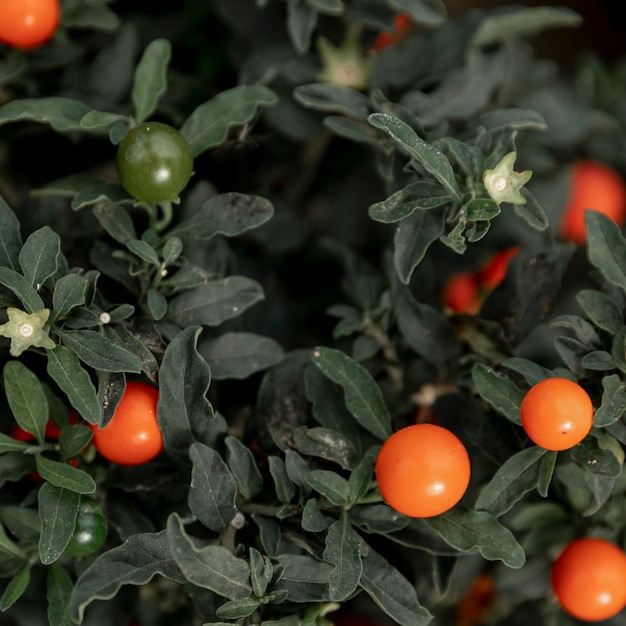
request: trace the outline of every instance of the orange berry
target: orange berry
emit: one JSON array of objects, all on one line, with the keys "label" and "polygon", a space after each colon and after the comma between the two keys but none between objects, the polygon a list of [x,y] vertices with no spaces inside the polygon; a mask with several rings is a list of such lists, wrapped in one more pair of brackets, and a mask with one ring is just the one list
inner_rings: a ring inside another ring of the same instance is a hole
[{"label": "orange berry", "polygon": [[551,572],[551,580],[553,592],[564,611],[578,619],[588,621],[599,621],[607,619],[619,613],[626,605],[626,554],[615,544],[599,538],[580,538],[568,544],[553,564]]},{"label": "orange berry", "polygon": [[504,280],[511,258],[515,256],[520,250],[520,246],[516,246],[498,252],[490,257],[477,275],[478,281],[481,288],[489,291],[494,289]]},{"label": "orange berry", "polygon": [[577,383],[564,378],[555,377],[546,379],[533,386],[525,395],[520,406],[520,415],[523,427],[530,439],[536,444],[548,450],[556,451],[569,449],[581,442],[591,430],[594,411],[592,402],[586,391]]},{"label": "orange berry", "polygon": [[455,613],[455,626],[476,626],[482,623],[486,614],[493,604],[495,599],[496,590],[494,578],[488,574],[482,573],[475,579],[457,605]]},{"label": "orange berry", "polygon": [[379,51],[384,49],[403,39],[407,33],[411,23],[411,18],[409,14],[404,12],[397,14],[394,18],[394,30],[382,32],[377,36],[372,45],[372,50]]},{"label": "orange berry", "polygon": [[622,226],[626,218],[626,185],[622,177],[614,170],[605,164],[590,160],[582,160],[575,163],[572,168],[571,181],[568,200],[561,216],[558,232],[563,239],[568,240],[580,245],[584,245],[586,241],[585,211],[589,209],[602,213],[613,220],[618,226]]},{"label": "orange berry", "polygon": [[409,426],[399,430],[386,440],[378,453],[375,470],[379,488],[384,499],[392,508],[405,515],[418,518],[432,517],[447,511],[457,504],[465,493],[469,484],[471,471],[469,456],[465,447],[458,437],[450,431],[438,425],[423,423]]},{"label": "orange berry", "polygon": [[0,0],[0,42],[12,47],[26,50],[36,48],[47,42],[55,33],[59,24],[61,12],[59,0]]},{"label": "orange berry", "polygon": [[442,302],[453,312],[471,315],[478,313],[481,305],[481,300],[479,294],[479,286],[478,281],[475,275],[469,272],[460,272],[450,277],[445,283],[441,293]]},{"label": "orange berry", "polygon": [[132,381],[127,383],[125,391],[110,422],[102,429],[92,425],[93,437],[93,443],[97,451],[108,460],[121,465],[137,465],[145,463],[155,458],[163,449],[163,442],[157,419],[158,390],[148,384]]}]

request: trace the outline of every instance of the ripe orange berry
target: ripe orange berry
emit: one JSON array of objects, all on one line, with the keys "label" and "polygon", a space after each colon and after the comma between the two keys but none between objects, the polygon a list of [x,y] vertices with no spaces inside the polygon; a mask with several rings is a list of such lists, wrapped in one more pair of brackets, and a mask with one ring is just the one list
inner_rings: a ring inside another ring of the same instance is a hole
[{"label": "ripe orange berry", "polygon": [[496,588],[494,578],[490,575],[486,573],[481,573],[473,582],[465,594],[458,603],[455,612],[455,626],[476,626],[482,623],[485,616],[494,603],[496,594]]},{"label": "ripe orange berry", "polygon": [[626,554],[615,544],[599,538],[580,538],[568,544],[553,564],[551,572],[551,580],[553,592],[564,611],[578,619],[588,621],[599,621],[607,619],[619,613],[626,605]]},{"label": "ripe orange berry", "polygon": [[622,177],[610,167],[602,163],[590,160],[582,160],[573,164],[569,196],[565,207],[561,215],[559,227],[559,233],[562,238],[583,246],[586,240],[585,210],[590,209],[602,213],[613,220],[618,226],[622,226],[626,218],[626,185]]},{"label": "ripe orange berry", "polygon": [[525,395],[520,406],[520,415],[523,427],[531,440],[536,444],[548,450],[556,451],[569,449],[581,442],[591,430],[594,411],[592,402],[588,394],[579,384],[564,378],[555,377],[546,379],[533,386]]},{"label": "ripe orange berry", "polygon": [[511,258],[515,256],[520,250],[520,246],[515,246],[500,251],[491,256],[482,268],[477,274],[477,278],[480,285],[481,289],[489,291],[494,289],[504,280]]},{"label": "ripe orange berry", "polygon": [[384,499],[392,508],[405,515],[418,518],[432,517],[447,511],[457,504],[465,493],[469,484],[471,472],[469,456],[465,447],[458,437],[450,431],[438,425],[423,423],[401,428],[385,441],[378,454],[375,469],[379,488]]},{"label": "ripe orange berry", "polygon": [[102,429],[92,425],[93,437],[93,443],[97,451],[108,460],[121,465],[137,465],[145,463],[155,458],[163,449],[163,442],[157,419],[158,390],[148,384],[132,381],[127,383],[125,391],[111,421]]},{"label": "ripe orange berry", "polygon": [[394,27],[393,31],[389,31],[381,32],[375,39],[371,49],[375,51],[379,51],[384,49],[403,39],[407,33],[411,23],[411,16],[407,13],[403,12],[398,14],[394,17]]},{"label": "ripe orange berry", "polygon": [[479,284],[476,276],[469,272],[460,272],[450,277],[445,283],[441,293],[441,299],[445,306],[449,308],[452,312],[473,315],[479,311],[481,304],[481,300],[479,294]]},{"label": "ripe orange berry", "polygon": [[0,0],[0,42],[12,47],[27,50],[39,47],[48,41],[55,33],[59,25],[61,12],[59,0]]}]

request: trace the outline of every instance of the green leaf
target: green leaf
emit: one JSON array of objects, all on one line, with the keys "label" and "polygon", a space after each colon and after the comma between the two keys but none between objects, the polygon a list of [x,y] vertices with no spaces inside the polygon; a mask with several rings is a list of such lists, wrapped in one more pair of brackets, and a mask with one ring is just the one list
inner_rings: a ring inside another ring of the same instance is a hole
[{"label": "green leaf", "polygon": [[392,433],[390,415],[379,386],[366,369],[342,352],[331,348],[317,347],[312,352],[312,361],[326,377],[338,384],[344,389],[346,407],[359,423],[364,428],[384,442]]},{"label": "green leaf", "polygon": [[317,12],[305,4],[293,0],[289,0],[287,4],[287,30],[291,43],[298,54],[304,54],[309,50],[312,36],[317,24]]},{"label": "green leaf", "polygon": [[230,379],[245,379],[253,374],[266,369],[280,362],[284,355],[283,349],[277,342],[270,338],[246,332],[226,332],[215,338],[202,341],[200,348],[210,367],[213,378],[217,380]]},{"label": "green leaf", "polygon": [[127,193],[120,184],[116,183],[102,182],[83,188],[76,194],[71,203],[71,207],[75,212],[91,206],[96,209],[102,206],[111,205],[125,201],[129,201],[129,197]]},{"label": "green leaf", "polygon": [[400,221],[394,236],[394,264],[398,275],[403,284],[408,284],[415,269],[423,259],[429,247],[442,236],[445,230],[445,212],[441,210],[427,210],[419,209]]},{"label": "green leaf", "polygon": [[73,585],[73,582],[69,574],[62,566],[57,563],[53,563],[48,566],[46,584],[48,608],[48,622],[57,626],[74,626],[68,614],[67,609]]},{"label": "green leaf", "polygon": [[328,589],[328,582],[332,566],[311,556],[283,553],[276,557],[276,561],[283,569],[282,577],[274,584],[274,590],[287,590],[289,602],[306,603],[325,602],[329,600]]},{"label": "green leaf", "polygon": [[110,129],[118,123],[122,123],[127,127],[130,125],[131,121],[128,116],[116,113],[98,111],[96,110],[91,110],[85,114],[81,120],[81,126],[88,130],[97,129],[105,129],[110,132]]},{"label": "green leaf", "polygon": [[458,346],[453,328],[448,318],[443,313],[427,304],[416,301],[406,290],[398,298],[395,311],[399,328],[404,339],[414,352],[436,366],[440,372],[452,371],[457,367],[458,357]]},{"label": "green leaf", "polygon": [[112,343],[110,339],[95,331],[89,330],[75,330],[63,331],[56,329],[64,345],[74,351],[81,361],[95,369],[113,372],[128,372],[139,373],[142,369],[141,364],[136,356],[126,349]]},{"label": "green leaf", "polygon": [[351,438],[346,437],[333,428],[313,427],[300,426],[293,431],[293,443],[298,451],[305,456],[314,456],[336,463],[345,469],[350,469],[356,466],[360,457],[358,442]]},{"label": "green leaf", "polygon": [[307,4],[317,11],[324,14],[329,15],[338,16],[343,14],[345,9],[344,3],[340,0],[305,0]]},{"label": "green leaf", "polygon": [[80,494],[90,494],[94,493],[96,486],[95,481],[88,473],[69,464],[52,460],[40,455],[36,455],[36,460],[37,470],[43,478],[48,481],[53,485]]},{"label": "green leaf", "polygon": [[323,553],[323,559],[334,566],[329,577],[329,594],[331,601],[342,602],[351,596],[358,586],[363,567],[360,552],[360,541],[359,536],[353,528],[347,513],[343,511],[340,518],[329,527],[325,540],[325,547]]},{"label": "green leaf", "polygon": [[28,283],[36,288],[57,272],[59,255],[61,254],[60,246],[61,242],[58,234],[51,230],[47,225],[29,234],[19,255],[19,260],[23,275]]},{"label": "green leaf", "polygon": [[50,376],[67,396],[70,405],[90,424],[100,424],[102,411],[95,388],[89,374],[82,366],[79,359],[71,349],[58,345],[55,349],[47,351],[48,362],[47,371]]},{"label": "green leaf", "polygon": [[153,319],[157,321],[162,319],[166,315],[168,305],[167,300],[161,292],[155,289],[149,289],[147,295],[146,301],[147,301],[148,308]]},{"label": "green leaf", "polygon": [[15,214],[0,195],[0,267],[5,267],[15,271],[19,269],[18,257],[22,246],[22,241],[20,233],[20,223]]},{"label": "green leaf", "polygon": [[446,19],[447,11],[444,3],[440,0],[389,0],[389,5],[394,8],[397,12],[408,12],[417,23],[432,27],[438,26]]},{"label": "green leaf", "polygon": [[324,496],[331,504],[341,507],[345,506],[349,503],[350,497],[350,491],[348,481],[338,474],[332,471],[319,469],[321,470],[312,470],[306,477],[307,483],[316,491]]},{"label": "green leaf", "polygon": [[595,211],[587,211],[585,215],[587,238],[587,255],[590,263],[598,269],[600,273],[608,282],[626,292],[626,241],[622,236],[619,228],[614,221],[603,214]]},{"label": "green leaf", "polygon": [[335,430],[348,440],[354,442],[358,446],[359,429],[357,423],[345,405],[341,388],[323,374],[321,370],[311,364],[305,370],[305,393],[307,398],[312,404],[312,413],[317,422],[326,428]]},{"label": "green leaf", "polygon": [[472,369],[472,379],[481,397],[485,400],[498,412],[514,423],[521,425],[520,411],[520,407],[524,394],[513,382],[497,374],[489,367],[481,363],[476,363]]},{"label": "green leaf", "polygon": [[108,201],[103,200],[94,205],[93,212],[100,223],[111,237],[125,246],[130,240],[138,239],[134,224],[127,210],[118,204]]},{"label": "green leaf", "polygon": [[168,84],[167,77],[168,68],[171,57],[171,43],[166,39],[157,39],[148,44],[135,70],[134,83],[131,95],[131,100],[133,104],[136,119],[139,123],[144,122],[156,110],[160,98],[166,93]]},{"label": "green leaf", "polygon": [[41,534],[39,540],[39,556],[43,565],[49,565],[57,561],[62,555],[74,532],[81,497],[79,493],[46,482],[40,488],[38,494],[38,506],[41,523]]},{"label": "green leaf", "polygon": [[484,486],[476,502],[475,509],[487,511],[498,517],[509,511],[525,494],[536,488],[539,477],[540,462],[547,451],[537,446],[533,446],[510,456],[498,470],[488,484]]},{"label": "green leaf", "polygon": [[515,37],[527,37],[538,33],[546,29],[554,28],[575,27],[581,24],[582,18],[577,12],[561,7],[542,6],[544,7],[530,7],[489,17],[483,20],[469,42],[471,46],[490,46],[496,43]]},{"label": "green leaf", "polygon": [[170,300],[168,310],[168,319],[183,327],[195,325],[217,326],[227,320],[237,316],[254,304],[264,298],[264,294],[260,285],[254,280],[241,276],[231,276],[220,280],[213,280],[189,292],[184,292],[175,296]]},{"label": "green leaf", "polygon": [[6,397],[10,408],[19,426],[26,431],[34,435],[38,443],[43,444],[45,439],[45,429],[48,419],[48,404],[46,396],[38,377],[21,362],[16,360],[11,360],[6,363],[3,369],[3,378]]},{"label": "green leaf", "polygon": [[576,300],[592,323],[597,327],[614,335],[622,328],[623,322],[623,316],[620,308],[616,302],[608,295],[602,292],[591,289],[582,289],[576,293]]},{"label": "green leaf", "polygon": [[45,308],[43,301],[37,292],[21,274],[7,267],[0,267],[0,283],[12,291],[19,299],[27,313],[34,313]]},{"label": "green leaf", "polygon": [[263,487],[263,478],[260,472],[255,458],[249,447],[244,444],[234,436],[230,435],[225,438],[224,442],[228,451],[227,462],[231,472],[236,481],[239,493],[247,501],[251,500],[260,493]]},{"label": "green leaf", "polygon": [[178,515],[174,513],[169,516],[167,524],[167,536],[171,553],[174,557],[182,573],[191,584],[210,590],[222,597],[232,600],[241,600],[249,597],[253,591],[250,585],[250,568],[245,560],[234,556],[228,549],[220,545],[207,545],[201,549],[196,548],[193,541],[187,534]]},{"label": "green leaf", "polygon": [[161,265],[161,262],[154,248],[147,242],[140,240],[133,239],[126,243],[128,249],[141,259],[147,263],[153,265],[159,269]]},{"label": "green leaf", "polygon": [[265,86],[259,85],[246,85],[232,88],[218,94],[208,101],[198,106],[181,126],[180,132],[189,143],[194,157],[209,149],[220,145],[226,141],[230,128],[234,126],[243,125],[254,119],[259,108],[276,104],[279,100],[275,93]]},{"label": "green leaf", "polygon": [[623,417],[626,410],[626,384],[618,374],[612,374],[607,376],[603,377],[602,382],[603,391],[601,403],[594,413],[593,422],[594,427],[599,428],[604,428],[613,424]]},{"label": "green leaf", "polygon": [[452,167],[446,156],[440,151],[420,138],[410,126],[398,118],[387,114],[379,113],[373,113],[368,118],[369,124],[387,133],[397,144],[408,152],[410,156],[423,166],[425,170],[433,176],[450,194],[453,198],[460,199],[460,194]]},{"label": "green leaf", "polygon": [[81,572],[73,588],[67,610],[75,623],[82,623],[86,606],[95,600],[108,600],[115,596],[123,584],[145,585],[157,574],[181,584],[185,583],[185,579],[182,575],[170,551],[166,531],[164,530],[158,533],[143,533],[132,535],[122,544],[98,556],[94,562]]},{"label": "green leaf", "polygon": [[524,187],[520,191],[521,195],[527,201],[523,204],[514,204],[513,209],[516,214],[527,222],[529,226],[538,231],[543,231],[547,229],[549,225],[549,221],[544,210],[528,189]]},{"label": "green leaf", "polygon": [[500,214],[500,208],[494,200],[482,198],[478,198],[470,201],[466,206],[466,216],[469,221],[487,221],[491,220]]},{"label": "green leaf", "polygon": [[218,418],[206,396],[212,375],[206,362],[197,351],[196,346],[200,329],[196,327],[188,327],[175,336],[165,350],[159,373],[159,398],[157,406],[157,414],[166,452],[181,463],[189,464],[189,448],[195,441],[211,445],[224,430],[223,421]]},{"label": "green leaf", "polygon": [[8,537],[2,524],[0,524],[0,553],[8,554],[16,557],[20,559],[26,560],[28,557],[17,544]]},{"label": "green leaf", "polygon": [[23,442],[18,441],[7,435],[3,433],[0,433],[0,454],[3,454],[7,452],[20,452],[32,446],[31,444]]},{"label": "green leaf", "polygon": [[0,600],[0,611],[5,612],[23,595],[30,581],[31,569],[30,564],[27,564],[14,576],[5,588]]},{"label": "green leaf", "polygon": [[533,386],[545,379],[556,376],[553,370],[551,370],[528,359],[517,357],[512,357],[505,360],[502,364],[505,367],[521,374],[525,379],[529,386]]},{"label": "green leaf", "polygon": [[[602,442],[592,433],[571,450],[572,459],[591,473],[612,478],[618,478],[622,471],[622,464],[611,450],[601,446]],[[620,449],[620,453],[623,454],[619,445],[614,439],[613,443]],[[612,438],[607,433],[604,437]]]},{"label": "green leaf", "polygon": [[[145,336],[126,327],[120,324],[108,324],[105,329],[106,334],[114,344],[123,348],[134,354],[139,361],[143,372],[152,380],[156,382],[159,366],[155,356],[151,351],[149,347],[151,340],[151,336]],[[125,319],[133,314],[132,307],[124,311],[121,306],[111,311],[111,315],[112,321]]]},{"label": "green leaf", "polygon": [[519,569],[525,564],[525,554],[523,549],[509,530],[501,524],[493,514],[485,511],[472,511],[461,506],[439,516],[423,519],[423,523],[436,533],[451,546],[460,551],[467,553],[478,549],[483,557],[488,560],[500,560],[509,567]]},{"label": "green leaf", "polygon": [[269,469],[274,483],[276,495],[280,502],[286,505],[290,504],[296,494],[296,489],[286,469],[286,465],[282,458],[275,455],[269,455],[268,458]]},{"label": "green leaf", "polygon": [[379,138],[375,129],[365,122],[358,121],[341,116],[335,116],[329,115],[323,119],[323,125],[337,135],[353,142],[373,146],[379,146]]},{"label": "green leaf", "polygon": [[371,205],[368,211],[370,217],[377,221],[385,223],[394,223],[406,218],[419,210],[423,212],[432,209],[437,208],[449,203],[455,199],[441,184],[425,180],[421,180],[411,183],[384,200]]},{"label": "green leaf", "polygon": [[193,443],[189,450],[189,455],[193,464],[191,483],[187,500],[191,511],[205,527],[220,533],[230,524],[237,512],[235,503],[237,492],[237,484],[230,470],[217,451],[201,443]]},{"label": "green leaf", "polygon": [[403,626],[427,626],[433,618],[429,611],[420,605],[414,584],[405,578],[399,570],[368,545],[363,552],[362,564],[363,568],[359,584],[375,603],[395,622]]},{"label": "green leaf", "polygon": [[48,124],[55,130],[59,132],[79,131],[84,130],[80,123],[85,114],[91,110],[89,106],[79,101],[61,97],[45,97],[34,99],[15,99],[0,107],[0,125],[20,121],[31,121]]},{"label": "green leaf", "polygon": [[268,557],[263,555],[254,547],[249,547],[249,555],[251,575],[251,582],[254,594],[257,598],[261,598],[265,595],[268,586],[272,579],[274,572],[274,568],[272,562]]},{"label": "green leaf", "polygon": [[219,606],[216,611],[216,616],[221,619],[238,620],[249,616],[259,608],[260,600],[255,597],[250,597],[239,600],[230,600]]},{"label": "green leaf", "polygon": [[51,326],[58,320],[65,318],[73,308],[85,304],[88,283],[80,274],[71,273],[62,277],[55,283],[53,293],[52,310],[49,322]]},{"label": "green leaf", "polygon": [[307,478],[311,470],[309,464],[299,453],[294,450],[287,448],[285,451],[285,469],[288,477],[305,495],[309,495],[311,491],[307,482]]},{"label": "green leaf", "polygon": [[168,236],[175,236],[184,238],[209,239],[219,234],[229,237],[233,237],[262,225],[272,218],[274,211],[273,204],[263,197],[234,192],[229,192],[212,196],[187,218],[183,220],[168,232]]},{"label": "green leaf", "polygon": [[365,95],[355,89],[331,83],[314,83],[297,86],[292,93],[295,100],[305,107],[319,111],[341,114],[357,120],[366,120],[370,111],[369,100]]}]

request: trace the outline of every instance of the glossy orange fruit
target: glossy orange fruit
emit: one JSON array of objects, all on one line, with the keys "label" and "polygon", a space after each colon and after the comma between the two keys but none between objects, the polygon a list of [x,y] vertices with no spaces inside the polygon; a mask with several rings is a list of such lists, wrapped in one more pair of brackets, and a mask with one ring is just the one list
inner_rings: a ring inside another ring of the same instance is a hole
[{"label": "glossy orange fruit", "polygon": [[477,277],[480,286],[482,290],[490,291],[496,288],[505,278],[510,260],[520,251],[520,246],[515,246],[500,251],[491,256],[479,271]]},{"label": "glossy orange fruit", "polygon": [[376,38],[373,43],[371,49],[375,51],[380,51],[390,46],[404,38],[408,31],[411,23],[411,18],[408,13],[403,12],[394,16],[394,29],[390,31],[381,32]]},{"label": "glossy orange fruit", "polygon": [[121,465],[137,465],[145,463],[155,458],[163,449],[162,435],[158,424],[157,417],[158,390],[148,384],[132,381],[127,383],[125,391],[111,421],[102,429],[92,425],[93,437],[93,443],[97,451],[108,460]]},{"label": "glossy orange fruit", "polygon": [[471,472],[469,456],[465,447],[458,437],[450,431],[440,426],[427,423],[421,423],[402,428],[389,437],[381,447],[376,460],[375,470],[379,489],[384,499],[392,508],[405,515],[418,518],[432,517],[447,511],[457,504],[465,493],[469,484]]},{"label": "glossy orange fruit", "polygon": [[530,439],[536,444],[548,450],[557,451],[569,449],[581,442],[591,430],[594,412],[592,401],[586,391],[577,383],[564,378],[554,377],[543,380],[535,385],[525,394],[520,407],[520,415],[523,427]]},{"label": "glossy orange fruit", "polygon": [[568,544],[554,563],[551,570],[551,581],[553,592],[564,611],[578,619],[588,621],[599,621],[607,619],[619,613],[626,605],[626,553],[616,545],[600,538],[579,538]]},{"label": "glossy orange fruit", "polygon": [[59,0],[0,0],[0,42],[12,47],[27,50],[36,48],[46,43],[53,36],[57,29],[60,21],[61,12]]},{"label": "glossy orange fruit", "polygon": [[602,213],[613,220],[620,227],[626,219],[626,185],[623,179],[617,172],[607,165],[593,160],[583,160],[575,162],[572,168],[569,196],[565,207],[562,213],[558,231],[562,238],[583,246],[586,240],[585,210],[590,209]]},{"label": "glossy orange fruit", "polygon": [[460,272],[450,277],[444,285],[441,294],[441,299],[444,305],[452,312],[457,313],[471,315],[478,313],[481,305],[481,300],[479,292],[479,283],[475,274],[468,272]]}]

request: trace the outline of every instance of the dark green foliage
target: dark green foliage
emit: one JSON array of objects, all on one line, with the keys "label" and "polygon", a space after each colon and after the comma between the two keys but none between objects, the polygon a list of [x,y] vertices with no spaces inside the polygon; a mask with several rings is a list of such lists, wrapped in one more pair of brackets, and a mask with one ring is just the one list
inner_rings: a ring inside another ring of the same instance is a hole
[{"label": "dark green foliage", "polygon": [[[61,29],[47,46],[29,53],[0,47],[0,623],[11,626],[128,624],[326,626],[339,611],[362,611],[381,623],[414,626],[454,623],[453,610],[479,571],[495,577],[497,592],[489,624],[567,623],[551,600],[547,574],[551,558],[574,536],[596,533],[624,544],[626,368],[626,242],[621,227],[599,213],[587,212],[587,246],[562,242],[558,227],[573,161],[581,156],[602,161],[626,175],[625,63],[610,67],[592,54],[567,73],[534,52],[532,36],[587,26],[569,8],[516,6],[451,12],[441,0],[189,0],[169,6],[64,0]],[[379,447],[395,430],[417,421],[433,421],[454,431],[469,448],[472,484],[460,504],[434,519],[409,519],[385,505],[376,484],[375,463]],[[121,187],[115,172],[115,150],[131,128],[152,120],[177,128],[192,150],[194,174],[179,196],[155,203],[135,200]],[[579,381],[595,406],[594,429],[577,447],[557,454],[532,446],[521,426],[519,406],[529,387],[552,375]],[[159,387],[157,414],[164,452],[144,466],[124,467],[105,462],[91,444],[91,425],[107,426],[130,379]],[[504,280],[482,297],[478,315],[451,314],[440,298],[446,279],[460,272],[478,272],[491,254],[519,245]],[[74,558],[64,552],[74,532],[82,498],[89,495],[109,520],[106,539],[96,553]],[[401,41],[376,52],[372,45],[402,11],[413,21]],[[502,192],[488,174],[503,172],[510,186]],[[61,433],[50,437],[50,421]]]}]

